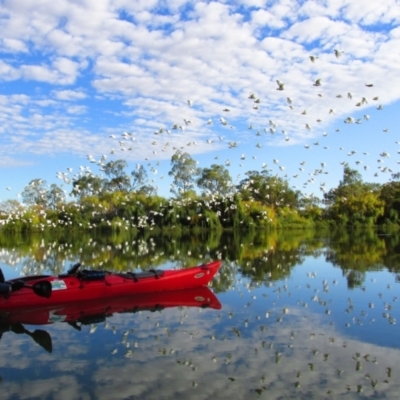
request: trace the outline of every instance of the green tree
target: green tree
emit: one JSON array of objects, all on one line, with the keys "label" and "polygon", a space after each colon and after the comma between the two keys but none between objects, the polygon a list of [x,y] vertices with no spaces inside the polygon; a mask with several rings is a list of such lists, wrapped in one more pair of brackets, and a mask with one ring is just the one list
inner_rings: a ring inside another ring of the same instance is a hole
[{"label": "green tree", "polygon": [[0,214],[2,213],[6,215],[7,215],[13,212],[18,212],[23,211],[24,207],[23,206],[18,200],[13,199],[9,199],[0,203]]},{"label": "green tree", "polygon": [[323,210],[320,206],[322,200],[316,196],[312,195],[310,196],[301,196],[299,200],[299,209],[301,215],[314,221],[320,221],[322,218]]},{"label": "green tree", "polygon": [[359,171],[350,168],[347,162],[344,166],[343,177],[343,179],[344,180],[340,181],[339,187],[342,187],[362,183],[362,177]]},{"label": "green tree", "polygon": [[397,180],[398,178],[396,173],[391,176],[396,180],[382,185],[380,192],[380,199],[382,199],[384,203],[384,207],[383,220],[387,220],[399,223],[400,221],[400,181]]},{"label": "green tree", "polygon": [[65,203],[66,199],[65,192],[56,184],[51,184],[49,189],[47,193],[47,207],[54,210],[60,205]]},{"label": "green tree", "polygon": [[29,206],[37,205],[46,208],[48,204],[46,181],[39,179],[32,179],[29,183],[24,189],[21,194],[23,202],[24,203]]},{"label": "green tree", "polygon": [[343,224],[354,225],[358,224],[365,225],[372,225],[376,223],[378,219],[383,213],[383,202],[379,197],[379,193],[380,185],[372,183],[364,183],[359,172],[350,168],[346,163],[344,166],[343,179],[337,188],[333,188],[328,192],[324,194],[324,202],[327,206],[326,211],[326,215],[332,220]]},{"label": "green tree", "polygon": [[156,192],[156,188],[149,183],[146,169],[141,164],[137,164],[135,170],[131,172],[132,179],[131,180],[131,191],[133,191],[143,193],[149,195],[154,195]]},{"label": "green tree", "polygon": [[117,190],[123,192],[129,192],[131,189],[131,182],[130,178],[125,171],[126,166],[127,168],[127,161],[120,159],[115,161],[110,161],[103,166],[103,170],[105,174],[109,179],[109,180],[105,182],[105,186],[108,190],[113,191]]},{"label": "green tree", "polygon": [[350,168],[348,164],[346,163],[343,168],[343,179],[339,183],[338,187],[332,189],[328,192],[324,193],[324,203],[328,205],[335,203],[338,199],[342,198],[346,198],[350,195],[355,193],[360,194],[365,191],[365,187],[362,178],[361,174],[356,170]]},{"label": "green tree", "polygon": [[265,205],[276,207],[288,206],[289,207],[298,207],[300,192],[291,189],[288,182],[282,178],[275,175],[271,176],[268,171],[264,170],[260,173],[259,171],[250,171],[246,172],[247,178],[240,182],[237,188],[245,200],[252,199],[259,201]]},{"label": "green tree", "polygon": [[105,183],[103,179],[90,173],[91,174],[84,175],[77,179],[73,181],[73,188],[71,192],[71,195],[80,199],[81,201],[85,197],[91,196],[95,194],[98,195],[102,192],[104,187],[104,183]]},{"label": "green tree", "polygon": [[222,165],[212,164],[210,168],[204,168],[199,170],[200,176],[197,180],[197,185],[206,192],[210,192],[213,194],[227,195],[230,191],[232,186],[232,180],[228,170]]},{"label": "green tree", "polygon": [[179,150],[177,150],[174,154],[171,159],[171,163],[172,167],[170,172],[169,170],[169,175],[174,178],[173,183],[174,186],[171,188],[171,192],[179,196],[190,190],[193,190],[195,186],[196,176],[198,176],[201,170],[197,167],[197,163],[188,153],[184,153]]}]

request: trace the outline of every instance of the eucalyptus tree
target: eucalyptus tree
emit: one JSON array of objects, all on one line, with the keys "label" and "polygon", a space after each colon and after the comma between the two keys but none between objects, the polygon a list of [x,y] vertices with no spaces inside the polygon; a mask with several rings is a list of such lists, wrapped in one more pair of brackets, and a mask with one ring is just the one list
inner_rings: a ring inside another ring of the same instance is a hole
[{"label": "eucalyptus tree", "polygon": [[318,197],[314,195],[301,195],[299,199],[299,210],[301,215],[314,221],[322,220],[323,213],[324,209],[320,206],[323,201]]},{"label": "eucalyptus tree", "polygon": [[143,193],[148,195],[152,195],[156,194],[156,188],[148,182],[149,181],[146,169],[141,164],[137,164],[136,169],[131,172],[131,191]]},{"label": "eucalyptus tree", "polygon": [[33,179],[25,187],[21,194],[22,199],[23,203],[29,206],[39,206],[44,209],[56,209],[60,204],[64,204],[66,200],[66,196],[64,190],[56,184],[52,183],[49,187],[46,181],[41,179]]},{"label": "eucalyptus tree", "polygon": [[343,171],[343,178],[337,187],[324,194],[324,202],[326,205],[326,215],[330,219],[340,223],[352,225],[356,224],[367,225],[374,225],[384,213],[384,201],[379,197],[380,191],[380,185],[375,183],[367,183],[363,182],[361,174],[356,170],[352,169],[345,163]]},{"label": "eucalyptus tree", "polygon": [[393,173],[392,176],[392,181],[382,185],[380,191],[379,197],[384,201],[384,211],[383,220],[391,220],[389,221],[400,223],[400,173]]},{"label": "eucalyptus tree", "polygon": [[171,188],[171,192],[179,196],[189,191],[194,190],[196,181],[196,177],[200,174],[200,168],[197,167],[197,162],[188,153],[177,150],[171,158],[171,165],[172,167],[168,174],[174,178],[173,183],[173,187]]},{"label": "eucalyptus tree", "polygon": [[47,207],[54,210],[57,209],[60,205],[65,204],[66,200],[66,195],[63,189],[56,184],[52,183],[54,184],[51,184],[49,189],[47,193]]},{"label": "eucalyptus tree", "polygon": [[102,169],[105,174],[109,179],[105,181],[105,186],[107,190],[112,191],[117,190],[123,192],[129,192],[131,189],[131,180],[129,176],[125,170],[127,167],[127,161],[120,159],[114,161],[110,161],[104,165]]},{"label": "eucalyptus tree", "polygon": [[232,180],[228,170],[222,165],[212,164],[210,168],[204,168],[199,171],[200,176],[197,180],[197,186],[205,191],[203,192],[208,192],[212,194],[216,194],[225,195],[229,194],[232,189]]},{"label": "eucalyptus tree", "polygon": [[29,206],[33,206],[35,205],[40,206],[47,209],[48,201],[47,193],[48,195],[47,182],[44,180],[36,178],[30,181],[28,185],[27,184],[21,194],[22,199],[23,203]]},{"label": "eucalyptus tree", "polygon": [[18,200],[14,199],[7,199],[7,200],[0,202],[0,215],[2,214],[7,215],[13,212],[20,212],[24,210],[24,207]]},{"label": "eucalyptus tree", "polygon": [[340,199],[346,199],[349,195],[359,193],[365,189],[361,174],[357,170],[351,169],[347,163],[343,166],[343,179],[339,183],[338,187],[332,189],[324,194],[324,204],[331,205]]},{"label": "eucalyptus tree", "polygon": [[295,191],[290,187],[288,182],[284,179],[275,175],[270,175],[268,171],[264,170],[261,172],[255,170],[246,172],[247,178],[241,181],[237,187],[238,190],[245,200],[253,199],[259,201],[263,204],[274,207],[278,207],[287,206],[296,208],[299,205],[300,191]]},{"label": "eucalyptus tree", "polygon": [[105,183],[104,179],[98,176],[94,175],[90,173],[82,176],[72,182],[73,187],[71,193],[72,196],[76,197],[81,200],[86,197],[99,194],[104,191]]}]

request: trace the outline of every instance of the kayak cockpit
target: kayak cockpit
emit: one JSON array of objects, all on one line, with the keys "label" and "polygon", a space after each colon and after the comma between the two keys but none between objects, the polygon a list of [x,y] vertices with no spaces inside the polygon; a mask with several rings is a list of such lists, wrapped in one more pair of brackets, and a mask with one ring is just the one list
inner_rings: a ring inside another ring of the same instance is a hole
[{"label": "kayak cockpit", "polygon": [[132,280],[135,282],[137,282],[142,279],[146,279],[151,278],[158,279],[164,275],[164,271],[152,269],[147,271],[141,272],[112,273],[108,271],[102,270],[86,270],[88,269],[79,270],[81,264],[77,263],[70,268],[67,273],[58,275],[58,278],[64,278],[72,276],[76,276],[78,279],[86,281],[92,281],[101,280],[105,279],[107,275],[113,274],[122,278]]}]

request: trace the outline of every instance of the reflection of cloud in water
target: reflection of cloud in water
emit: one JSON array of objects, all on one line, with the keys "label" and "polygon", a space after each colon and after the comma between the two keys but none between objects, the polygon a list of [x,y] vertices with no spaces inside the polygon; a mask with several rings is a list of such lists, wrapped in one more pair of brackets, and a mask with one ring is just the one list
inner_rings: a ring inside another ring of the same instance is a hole
[{"label": "reflection of cloud in water", "polygon": [[[309,313],[301,308],[292,308],[289,315],[284,315],[282,323],[276,323],[275,319],[256,319],[247,313],[249,322],[246,328],[243,318],[246,314],[238,311],[232,320],[228,319],[227,311],[176,309],[155,313],[144,312],[133,315],[115,315],[107,321],[116,328],[116,333],[100,324],[94,334],[89,334],[89,327],[83,327],[80,333],[65,324],[57,324],[48,328],[53,338],[54,353],[48,355],[28,337],[5,334],[0,344],[0,367],[3,378],[2,393],[5,397],[51,397],[63,399],[78,398],[84,393],[90,393],[93,398],[200,399],[243,399],[256,394],[258,389],[264,398],[325,398],[330,389],[334,395],[345,395],[350,398],[358,398],[361,390],[365,396],[380,395],[396,399],[400,386],[397,368],[400,358],[400,351],[347,339],[332,326],[323,324],[318,315]],[[11,381],[13,368],[29,370],[21,385]],[[135,350],[129,357],[124,356],[128,350]],[[111,355],[112,349],[118,349],[117,354]]]},{"label": "reflection of cloud in water", "polygon": [[4,392],[3,390],[4,398],[12,398],[12,397],[20,399],[30,399],[55,398],[61,400],[83,399],[79,384],[74,376],[68,375],[61,376],[49,379],[40,379],[32,381],[25,381],[18,383],[7,384]]},{"label": "reflection of cloud in water", "polygon": [[[300,314],[293,319],[293,324],[282,325],[276,324],[269,326],[263,321],[266,328],[262,331],[253,324],[243,329],[252,329],[252,337],[242,338],[230,333],[225,341],[220,334],[214,341],[210,337],[215,331],[210,320],[205,319],[197,324],[195,313],[191,313],[180,330],[174,333],[171,338],[162,335],[157,342],[153,338],[154,323],[143,321],[140,333],[149,332],[150,338],[142,341],[138,350],[131,358],[131,363],[121,365],[118,363],[98,368],[94,376],[97,388],[96,396],[123,398],[129,396],[151,399],[168,398],[245,398],[256,389],[262,389],[267,398],[288,398],[303,395],[312,398],[323,398],[330,389],[333,394],[348,394],[358,397],[358,390],[369,396],[376,392],[383,392],[390,398],[394,398],[398,389],[398,373],[394,370],[399,360],[400,352],[347,339],[330,326],[322,327],[317,318],[313,321]],[[156,353],[159,348],[175,349],[175,354],[162,357]],[[198,334],[191,338],[189,332]],[[390,373],[386,368],[393,368]]]}]

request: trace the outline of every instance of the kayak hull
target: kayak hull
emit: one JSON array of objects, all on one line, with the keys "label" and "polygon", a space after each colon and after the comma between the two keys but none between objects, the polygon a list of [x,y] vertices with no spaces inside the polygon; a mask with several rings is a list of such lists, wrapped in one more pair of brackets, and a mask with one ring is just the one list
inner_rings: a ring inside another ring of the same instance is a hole
[{"label": "kayak hull", "polygon": [[[106,299],[146,293],[169,291],[206,286],[211,281],[218,271],[221,265],[221,261],[214,261],[199,266],[177,270],[154,271],[155,273],[140,274],[112,273],[103,271],[99,274],[102,278],[86,279],[78,274],[53,276],[28,277],[7,281],[11,284],[16,281],[23,281],[26,286],[21,289],[0,297],[0,311],[29,307],[44,306],[50,306],[75,302]],[[39,295],[31,289],[41,282],[49,282],[51,286],[51,293],[48,298]]]}]

